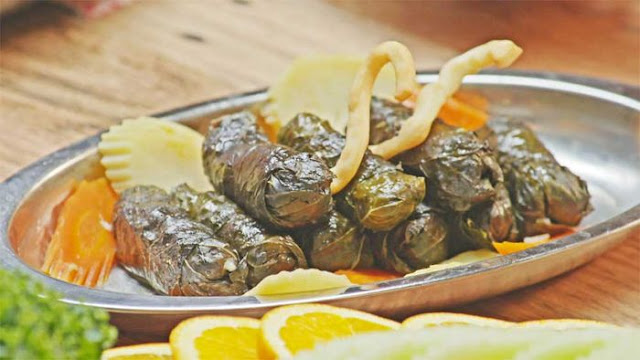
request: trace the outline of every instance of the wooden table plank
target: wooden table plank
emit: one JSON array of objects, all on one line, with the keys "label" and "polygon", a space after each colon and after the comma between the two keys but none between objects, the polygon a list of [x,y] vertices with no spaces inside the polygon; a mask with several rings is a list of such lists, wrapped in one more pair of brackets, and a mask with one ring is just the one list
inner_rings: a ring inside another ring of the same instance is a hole
[{"label": "wooden table plank", "polygon": [[565,72],[583,75],[609,78],[633,84],[640,84],[640,1],[630,0],[604,1],[398,1],[378,1],[375,6],[363,6],[361,2],[331,0],[335,6],[361,16],[435,42],[461,51],[490,39],[509,38],[524,46],[525,52],[513,67],[520,68]]},{"label": "wooden table plank", "polygon": [[536,319],[571,318],[584,318],[629,326],[640,326],[640,234],[635,233],[620,245],[578,269],[547,281],[500,296],[459,307],[451,310],[515,321],[524,321]]},{"label": "wooden table plank", "polygon": [[[101,19],[86,21],[50,4],[42,4],[2,20],[0,26],[0,180],[43,155],[104,128],[124,118],[155,112],[232,93],[256,89],[271,84],[292,59],[299,55],[325,52],[364,53],[378,42],[389,39],[399,40],[411,47],[419,68],[435,68],[454,53],[493,37],[511,37],[527,50],[518,68],[554,70],[610,78],[638,85],[640,81],[640,12],[636,1],[555,3],[547,2],[490,3],[468,2],[399,2],[309,1],[251,1],[247,6],[231,1],[144,1]],[[640,234],[636,233],[616,248],[579,269],[551,280],[512,293],[460,307],[453,310],[517,320],[562,317],[589,318],[623,324],[640,325]]]},{"label": "wooden table plank", "polygon": [[[0,178],[4,178],[24,165],[45,154],[127,117],[138,116],[220,96],[264,87],[272,83],[296,55],[339,52],[362,54],[377,43],[389,38],[400,39],[413,49],[420,67],[437,67],[443,60],[452,55],[453,51],[385,26],[381,26],[339,10],[328,4],[312,1],[297,5],[289,2],[253,2],[248,6],[229,1],[152,1],[136,3],[122,11],[97,20],[89,21],[74,17],[66,11],[46,3],[1,21],[0,100],[4,109],[0,124],[4,130],[20,122],[18,131],[23,141],[18,143],[2,142],[0,152],[11,158],[0,162]],[[61,133],[50,132],[42,133],[39,126],[61,128]],[[43,144],[36,148],[33,143]]]}]

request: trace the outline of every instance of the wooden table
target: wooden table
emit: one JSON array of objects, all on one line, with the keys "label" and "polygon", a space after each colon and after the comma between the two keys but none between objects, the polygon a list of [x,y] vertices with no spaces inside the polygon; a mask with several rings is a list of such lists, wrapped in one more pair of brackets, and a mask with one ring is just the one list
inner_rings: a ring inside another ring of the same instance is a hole
[{"label": "wooden table", "polygon": [[[267,1],[140,1],[121,11],[96,20],[84,20],[54,5],[42,4],[2,19],[0,64],[0,180],[40,157],[128,117],[133,117],[233,93],[264,87],[273,82],[292,59],[301,54],[330,52],[363,54],[380,41],[394,39],[404,42],[412,50],[419,68],[437,68],[443,61],[459,51],[492,38],[511,37],[527,51],[515,68],[552,70],[607,78],[640,85],[640,8],[637,2],[514,2],[505,3],[463,2]],[[570,317],[593,319],[640,326],[640,234],[636,233],[616,248],[579,269],[559,277],[525,289],[451,310],[491,316],[515,321]]]}]

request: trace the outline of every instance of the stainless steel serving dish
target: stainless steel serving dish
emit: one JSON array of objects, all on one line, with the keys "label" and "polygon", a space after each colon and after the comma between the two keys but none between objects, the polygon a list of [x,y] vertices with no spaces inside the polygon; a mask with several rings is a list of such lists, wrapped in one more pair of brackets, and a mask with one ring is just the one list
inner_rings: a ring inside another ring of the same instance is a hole
[{"label": "stainless steel serving dish", "polygon": [[[20,269],[61,292],[68,303],[84,303],[109,310],[114,323],[127,333],[146,338],[166,336],[170,328],[182,319],[199,314],[219,314],[259,316],[274,306],[306,302],[320,302],[355,308],[393,317],[400,317],[420,311],[458,304],[514,290],[561,274],[585,263],[632,234],[637,237],[640,231],[640,88],[598,80],[547,73],[500,71],[466,77],[465,88],[481,94],[491,102],[490,112],[529,118],[544,141],[562,163],[587,180],[596,210],[585,219],[578,232],[556,241],[522,252],[456,268],[419,276],[354,287],[331,293],[306,293],[296,297],[260,299],[253,297],[171,297],[152,295],[119,270],[115,271],[106,289],[89,289],[62,282],[48,277],[36,269],[43,257],[45,242],[51,232],[51,213],[69,192],[74,181],[101,175],[96,148],[99,136],[94,136],[56,152],[36,162],[0,184],[0,266]],[[167,119],[183,122],[197,128],[207,119],[258,104],[265,99],[265,91],[260,91],[215,100],[178,109],[158,115]],[[420,82],[432,82],[436,76],[432,71],[419,75]]]}]

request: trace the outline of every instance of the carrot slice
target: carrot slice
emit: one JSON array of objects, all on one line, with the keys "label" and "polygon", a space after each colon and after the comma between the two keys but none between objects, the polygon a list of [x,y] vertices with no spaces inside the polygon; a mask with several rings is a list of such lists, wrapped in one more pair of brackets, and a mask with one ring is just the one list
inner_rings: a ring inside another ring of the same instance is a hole
[{"label": "carrot slice", "polygon": [[262,114],[258,113],[257,118],[257,124],[260,129],[264,131],[268,138],[272,142],[277,142],[277,135],[280,127],[278,123],[271,123],[267,122],[265,118]]},{"label": "carrot slice", "polygon": [[461,89],[456,92],[452,97],[457,100],[468,105],[473,107],[481,111],[486,112],[489,106],[489,102],[487,98],[483,96],[478,93],[468,90]]},{"label": "carrot slice", "polygon": [[[458,91],[444,103],[437,116],[450,125],[464,128],[471,131],[476,130],[485,125],[489,117],[485,110],[488,106],[488,101],[484,98],[478,95],[461,91]],[[414,93],[411,97],[403,102],[404,105],[411,108],[415,108],[415,103],[418,93]]]},{"label": "carrot slice", "polygon": [[117,196],[104,177],[93,181],[82,181],[71,196],[63,204],[52,239],[47,249],[42,270],[52,277],[79,285],[94,287],[103,284],[108,277],[114,261],[115,251],[115,241],[111,229],[114,206],[117,200]]},{"label": "carrot slice", "polygon": [[402,277],[402,275],[391,272],[381,270],[377,269],[358,269],[356,270],[341,270],[335,271],[336,274],[341,275],[345,275],[352,283],[361,285],[365,284],[394,279]]},{"label": "carrot slice", "polygon": [[449,98],[442,107],[439,112],[438,117],[450,125],[464,128],[471,131],[476,130],[485,125],[488,119],[488,114],[479,109],[467,104],[454,98]]},{"label": "carrot slice", "polygon": [[541,241],[531,242],[507,242],[509,241],[501,242],[492,242],[493,246],[500,255],[506,255],[521,251],[526,250],[530,248],[538,246],[551,241],[551,239],[546,239]]},{"label": "carrot slice", "polygon": [[569,235],[574,233],[577,230],[574,228],[570,228],[563,232],[551,235],[549,234],[544,234],[528,237],[525,238],[523,242],[492,242],[493,246],[496,250],[496,251],[502,255],[506,255],[531,248],[540,245],[550,242]]}]

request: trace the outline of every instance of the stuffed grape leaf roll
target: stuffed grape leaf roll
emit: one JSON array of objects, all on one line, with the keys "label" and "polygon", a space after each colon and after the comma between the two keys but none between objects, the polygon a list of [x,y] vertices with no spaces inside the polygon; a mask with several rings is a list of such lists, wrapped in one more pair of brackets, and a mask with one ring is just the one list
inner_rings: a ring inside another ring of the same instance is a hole
[{"label": "stuffed grape leaf roll", "polygon": [[373,267],[374,263],[372,251],[369,243],[362,228],[334,209],[330,214],[328,221],[310,228],[294,230],[293,236],[303,249],[309,261],[310,266],[321,270],[332,271],[348,269]]},{"label": "stuffed grape leaf roll", "polygon": [[[490,201],[496,197],[495,184],[503,181],[503,174],[492,153],[492,149],[473,132],[450,126],[437,119],[433,124],[428,137],[424,142],[416,147],[394,157],[392,161],[401,165],[407,172],[424,176],[427,180],[427,197],[431,204],[460,213],[470,210],[474,205]],[[370,142],[374,144],[391,138],[400,127],[401,123],[411,115],[411,111],[403,105],[386,100],[375,98],[372,100],[371,113]]]},{"label": "stuffed grape leaf roll", "polygon": [[413,113],[412,109],[394,101],[373,96],[371,101],[370,110],[370,135],[369,140],[370,144],[378,144],[395,136],[400,129],[404,121],[410,117]]},{"label": "stuffed grape leaf roll", "polygon": [[233,249],[237,251],[248,271],[247,280],[247,285],[251,288],[255,286],[265,277],[284,271],[291,271],[297,268],[306,268],[307,264],[304,253],[290,236],[270,233],[267,229],[245,213],[234,203],[223,195],[212,192],[198,193],[184,183],[173,190],[173,197],[181,207],[188,212],[191,218],[209,227],[217,237],[230,244]]},{"label": "stuffed grape leaf roll", "polygon": [[116,240],[116,257],[118,262],[124,269],[135,277],[149,284],[151,288],[164,295],[205,296],[239,295],[247,290],[246,282],[247,270],[241,263],[237,253],[230,245],[218,239],[208,227],[189,218],[186,212],[176,205],[165,191],[155,186],[137,186],[123,191],[115,208],[114,233]]},{"label": "stuffed grape leaf roll", "polygon": [[325,218],[332,207],[332,200],[330,192],[331,172],[323,161],[308,153],[296,151],[285,146],[270,143],[264,134],[259,131],[253,115],[248,112],[240,112],[212,121],[204,143],[203,159],[205,171],[215,189],[227,196],[242,208],[248,214],[267,225],[281,229],[289,229],[313,224]]},{"label": "stuffed grape leaf roll", "polygon": [[[403,173],[393,164],[367,151],[356,175],[346,188],[336,195],[336,202],[339,210],[367,229],[378,231],[390,230],[408,217],[425,196],[425,188],[424,179]],[[312,114],[303,113],[296,116],[280,129],[278,136],[278,141],[299,151],[304,151],[312,153],[326,161],[327,165],[331,167],[335,165],[344,147],[345,139],[343,135],[331,128],[329,123]]]},{"label": "stuffed grape leaf roll", "polygon": [[555,233],[565,231],[570,227],[579,224],[583,217],[591,211],[590,196],[586,183],[567,168],[559,164],[554,157],[532,130],[522,121],[510,119],[495,119],[489,123],[494,133],[498,161],[504,172],[506,184],[510,194],[519,230],[524,237],[545,233]]},{"label": "stuffed grape leaf roll", "polygon": [[426,205],[421,203],[409,218],[389,232],[379,232],[371,234],[371,244],[377,263],[387,270],[405,274],[418,270],[443,261],[448,258],[449,253],[448,234],[448,225],[442,213]]},{"label": "stuffed grape leaf roll", "polygon": [[495,185],[496,193],[496,197],[492,202],[480,204],[476,206],[467,212],[462,214],[457,217],[457,223],[454,224],[459,231],[460,239],[466,241],[471,249],[475,249],[484,248],[494,250],[492,242],[513,241],[521,240],[518,232],[513,210],[508,191],[503,183],[499,183]]},{"label": "stuffed grape leaf roll", "polygon": [[475,205],[490,201],[496,197],[495,184],[503,181],[503,174],[490,149],[486,143],[479,140],[474,133],[463,129],[452,127],[437,119],[432,126],[429,136],[424,143],[395,157],[393,161],[400,163],[410,172],[421,174],[427,178],[429,200],[440,207],[447,208],[456,212],[465,212]]}]

